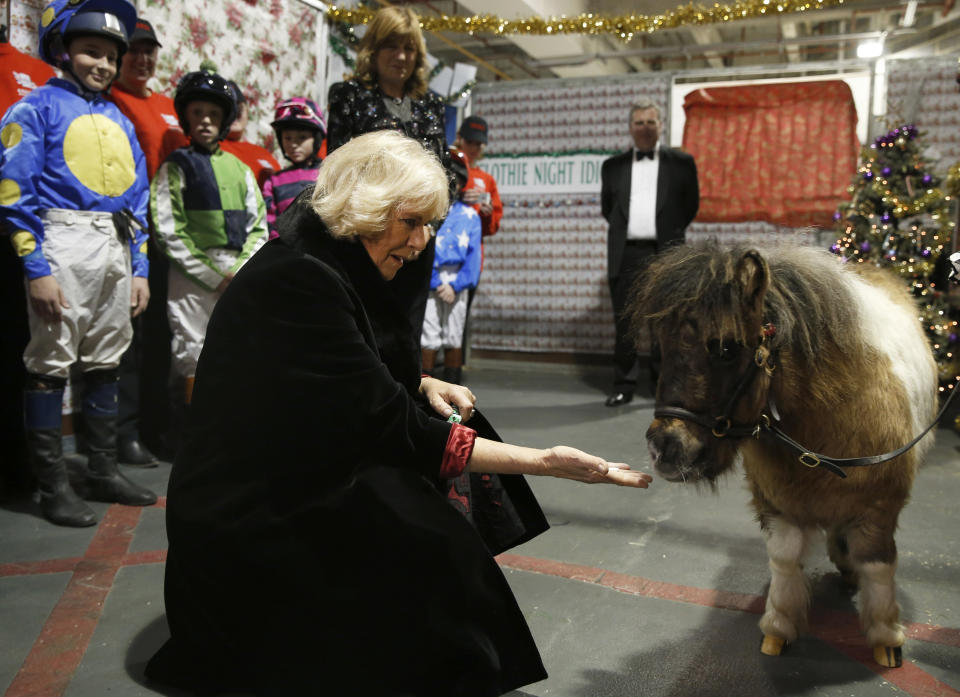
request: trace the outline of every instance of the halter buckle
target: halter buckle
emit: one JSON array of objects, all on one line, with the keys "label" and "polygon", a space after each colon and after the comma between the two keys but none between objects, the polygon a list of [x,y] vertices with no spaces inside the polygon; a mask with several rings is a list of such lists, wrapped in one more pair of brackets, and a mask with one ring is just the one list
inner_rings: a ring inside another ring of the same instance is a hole
[{"label": "halter buckle", "polygon": [[807,467],[812,469],[818,467],[821,463],[820,459],[815,454],[808,452],[804,452],[798,458],[801,463]]},{"label": "halter buckle", "polygon": [[760,421],[756,424],[752,433],[752,437],[759,439],[760,434],[762,430],[769,429],[771,423],[770,418],[767,414],[763,413],[760,417]]},{"label": "halter buckle", "polygon": [[758,367],[761,367],[768,376],[772,376],[775,367],[770,360],[771,353],[769,349],[761,343],[757,348],[754,359],[755,363]]}]

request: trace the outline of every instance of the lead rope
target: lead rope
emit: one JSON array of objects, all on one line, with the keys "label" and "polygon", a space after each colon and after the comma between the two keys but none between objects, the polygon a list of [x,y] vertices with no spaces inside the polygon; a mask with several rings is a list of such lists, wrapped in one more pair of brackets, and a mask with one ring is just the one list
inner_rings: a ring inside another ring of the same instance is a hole
[{"label": "lead rope", "polygon": [[758,428],[769,432],[799,453],[798,461],[810,469],[822,466],[844,479],[847,475],[843,467],[854,467],[878,464],[891,460],[910,450],[940,421],[957,393],[960,380],[951,387],[951,392],[934,419],[921,433],[908,443],[895,450],[879,455],[850,458],[835,458],[809,451],[782,431],[777,424],[781,421],[773,397],[768,400],[769,415],[764,414]]}]

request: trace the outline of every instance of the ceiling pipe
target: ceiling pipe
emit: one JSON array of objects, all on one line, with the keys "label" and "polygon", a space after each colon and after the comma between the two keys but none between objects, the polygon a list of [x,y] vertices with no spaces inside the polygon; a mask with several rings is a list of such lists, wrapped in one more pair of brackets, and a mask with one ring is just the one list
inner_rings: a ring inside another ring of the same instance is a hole
[{"label": "ceiling pipe", "polygon": [[[540,77],[539,75],[530,69],[530,68],[519,61],[513,56],[506,56],[506,59],[518,68],[534,78]],[[480,35],[471,37],[487,49],[491,49],[492,47],[488,40],[484,37]],[[443,16],[444,13],[437,8],[428,0],[423,0],[422,4],[430,9],[438,15]],[[465,48],[462,42],[454,46],[459,52],[463,52]],[[492,56],[488,53],[484,59],[488,64]],[[451,42],[447,42],[449,46]]]}]

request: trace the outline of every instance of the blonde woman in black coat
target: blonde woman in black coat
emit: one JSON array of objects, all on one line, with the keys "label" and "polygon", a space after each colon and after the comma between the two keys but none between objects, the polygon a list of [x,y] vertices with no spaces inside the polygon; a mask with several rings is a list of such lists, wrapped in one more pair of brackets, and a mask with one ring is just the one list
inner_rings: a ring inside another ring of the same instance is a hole
[{"label": "blonde woman in black coat", "polygon": [[[236,691],[271,697],[323,694],[488,697],[547,677],[530,632],[482,533],[446,501],[435,482],[469,471],[498,474],[511,483],[502,493],[517,509],[521,540],[547,527],[520,474],[548,475],[583,482],[646,487],[651,477],[569,447],[524,448],[481,437],[470,427],[476,398],[468,388],[418,376],[415,356],[403,357],[410,327],[387,282],[424,249],[428,236],[423,224],[446,213],[447,179],[437,159],[412,140],[385,130],[356,138],[324,160],[308,211],[301,200],[280,218],[280,238],[267,244],[237,275],[213,313],[198,368],[190,424],[168,488],[165,599],[171,638],[151,660],[146,673],[152,679],[197,692]],[[394,337],[389,365],[380,356],[374,332]],[[467,424],[447,421],[455,405]]]}]

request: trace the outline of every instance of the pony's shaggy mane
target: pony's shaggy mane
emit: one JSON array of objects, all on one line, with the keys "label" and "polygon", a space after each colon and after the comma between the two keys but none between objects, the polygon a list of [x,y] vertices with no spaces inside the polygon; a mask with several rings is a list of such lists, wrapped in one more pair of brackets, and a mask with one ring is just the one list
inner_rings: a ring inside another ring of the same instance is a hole
[{"label": "pony's shaggy mane", "polygon": [[[635,281],[628,313],[636,332],[647,322],[654,329],[663,320],[691,318],[696,321],[705,343],[712,338],[731,340],[750,346],[757,342],[756,328],[744,326],[742,310],[746,303],[743,287],[737,273],[740,262],[749,247],[722,248],[714,244],[693,244],[673,247],[657,255]],[[858,339],[856,305],[840,275],[850,273],[833,254],[812,248],[792,247],[759,250],[770,270],[769,287],[764,300],[763,321],[771,323],[777,328],[770,347],[776,349],[789,348],[796,358],[811,365],[823,349],[831,344],[843,351],[855,351]]]}]

